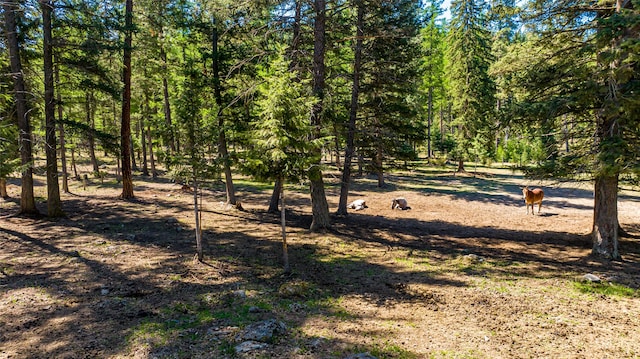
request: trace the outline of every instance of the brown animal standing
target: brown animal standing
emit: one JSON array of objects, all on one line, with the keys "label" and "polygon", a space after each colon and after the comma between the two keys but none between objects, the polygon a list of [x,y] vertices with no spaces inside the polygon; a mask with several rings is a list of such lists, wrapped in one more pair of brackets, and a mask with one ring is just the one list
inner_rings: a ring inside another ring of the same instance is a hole
[{"label": "brown animal standing", "polygon": [[531,190],[527,187],[524,187],[522,190],[527,211],[528,215],[529,206],[531,206],[532,216],[534,213],[534,206],[537,202],[539,205],[538,213],[540,213],[542,203],[544,196],[544,192],[542,189],[538,188]]}]

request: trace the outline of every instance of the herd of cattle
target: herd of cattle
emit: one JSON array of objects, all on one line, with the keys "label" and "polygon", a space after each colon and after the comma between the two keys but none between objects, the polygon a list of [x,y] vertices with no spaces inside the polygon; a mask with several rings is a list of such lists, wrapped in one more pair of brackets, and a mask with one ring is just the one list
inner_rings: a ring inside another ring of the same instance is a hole
[{"label": "herd of cattle", "polygon": [[[524,201],[526,206],[527,214],[529,214],[529,206],[531,206],[531,215],[535,214],[534,211],[534,205],[537,204],[539,205],[538,212],[539,214],[541,209],[542,203],[544,196],[544,192],[541,188],[530,189],[525,186],[522,190]],[[392,198],[391,210],[396,209],[407,210],[411,209],[406,199],[402,197]],[[368,207],[364,199],[359,199],[348,204],[348,208],[356,210],[363,210]]]}]

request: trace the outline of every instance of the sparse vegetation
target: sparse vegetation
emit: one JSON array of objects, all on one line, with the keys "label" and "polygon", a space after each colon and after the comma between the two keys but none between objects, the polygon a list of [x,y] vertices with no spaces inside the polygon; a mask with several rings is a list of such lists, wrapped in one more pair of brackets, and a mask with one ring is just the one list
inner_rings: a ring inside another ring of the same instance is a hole
[{"label": "sparse vegetation", "polygon": [[[576,186],[550,187],[549,204],[540,216],[526,216],[517,186],[522,178],[506,169],[482,168],[484,175],[459,176],[432,166],[392,174],[391,190],[379,190],[370,177],[354,182],[354,191],[366,198],[369,207],[336,222],[335,231],[312,235],[305,230],[310,214],[302,204],[288,214],[293,272],[285,276],[280,265],[279,219],[265,214],[270,188],[246,180],[238,182],[245,212],[220,206],[224,194],[219,184],[203,191],[204,263],[193,262],[191,195],[181,192],[180,185],[136,176],[137,202],[115,201],[119,189],[95,182],[83,189],[80,182],[71,182],[72,195],[64,198],[68,218],[52,222],[25,219],[4,215],[0,223],[0,301],[3,351],[19,357],[63,355],[61,349],[49,349],[47,342],[26,341],[24,335],[34,338],[55,338],[57,348],[98,357],[125,358],[140,356],[164,358],[294,358],[339,359],[363,351],[380,358],[438,358],[551,357],[583,352],[624,357],[640,348],[628,335],[639,328],[640,300],[637,293],[640,255],[635,241],[625,241],[627,260],[609,266],[589,261],[589,245],[581,235],[590,228],[590,191]],[[273,317],[287,324],[287,333],[260,350],[247,354],[236,354],[237,334],[249,325]],[[636,192],[628,192],[621,208],[621,224],[634,236],[640,227]],[[408,196],[414,209],[408,211],[390,211],[388,197]],[[616,281],[597,284],[576,281],[577,276],[594,271]],[[289,191],[293,205],[308,202],[303,188]],[[618,349],[582,339],[595,332]],[[18,188],[10,182],[8,187],[13,198]],[[3,208],[11,208],[16,202],[2,202]],[[328,181],[329,192],[338,184]],[[455,180],[460,186],[446,186]]]}]

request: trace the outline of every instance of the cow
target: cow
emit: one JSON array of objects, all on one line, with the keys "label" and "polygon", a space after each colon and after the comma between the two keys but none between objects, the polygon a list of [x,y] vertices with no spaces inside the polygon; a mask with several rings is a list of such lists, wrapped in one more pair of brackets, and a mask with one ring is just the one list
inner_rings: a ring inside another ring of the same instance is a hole
[{"label": "cow", "polygon": [[412,208],[408,206],[408,204],[407,199],[400,197],[393,199],[391,208],[392,210],[398,208],[399,208],[402,210],[407,210]]},{"label": "cow", "polygon": [[525,186],[522,190],[523,195],[528,215],[529,206],[531,206],[532,211],[532,215],[534,215],[534,206],[537,202],[539,205],[538,213],[540,213],[542,203],[544,195],[544,191],[540,188],[536,188],[532,190]]},{"label": "cow", "polygon": [[366,205],[366,201],[362,199],[358,199],[348,204],[347,208],[358,210],[362,210],[369,207]]}]

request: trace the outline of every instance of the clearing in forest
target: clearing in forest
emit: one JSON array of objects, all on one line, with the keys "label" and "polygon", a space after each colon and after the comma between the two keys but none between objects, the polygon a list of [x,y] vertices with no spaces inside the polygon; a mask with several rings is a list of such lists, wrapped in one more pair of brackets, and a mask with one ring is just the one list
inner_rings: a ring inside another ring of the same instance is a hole
[{"label": "clearing in forest", "polygon": [[[12,199],[0,203],[0,358],[342,358],[365,351],[378,358],[631,358],[640,356],[640,192],[622,191],[619,204],[619,222],[628,234],[620,243],[623,262],[603,263],[589,257],[593,205],[592,190],[587,184],[531,182],[507,170],[485,169],[480,174],[456,175],[443,169],[426,168],[394,173],[387,179],[388,187],[380,190],[372,178],[356,178],[349,199],[366,198],[368,209],[333,218],[334,228],[326,233],[309,233],[310,202],[306,187],[288,188],[290,210],[287,214],[289,253],[293,274],[282,275],[280,216],[266,213],[271,187],[238,180],[238,194],[245,211],[224,209],[224,187],[215,186],[205,189],[203,211],[205,264],[194,262],[195,244],[191,195],[169,181],[135,177],[135,201],[117,200],[121,190],[113,180],[97,181],[83,189],[82,183],[72,183],[72,194],[62,195],[67,218],[54,221],[14,217],[19,189],[15,181],[8,186]],[[247,342],[245,329],[270,318],[287,327],[269,340],[254,340],[255,348],[238,354],[237,345]],[[527,216],[520,186],[528,184],[546,189],[541,214]],[[332,212],[338,207],[338,176],[327,176],[327,195]],[[391,210],[391,199],[400,196],[407,199],[412,210]],[[36,195],[45,197],[44,179],[37,178]],[[586,273],[599,277],[601,283],[584,282]]]}]

